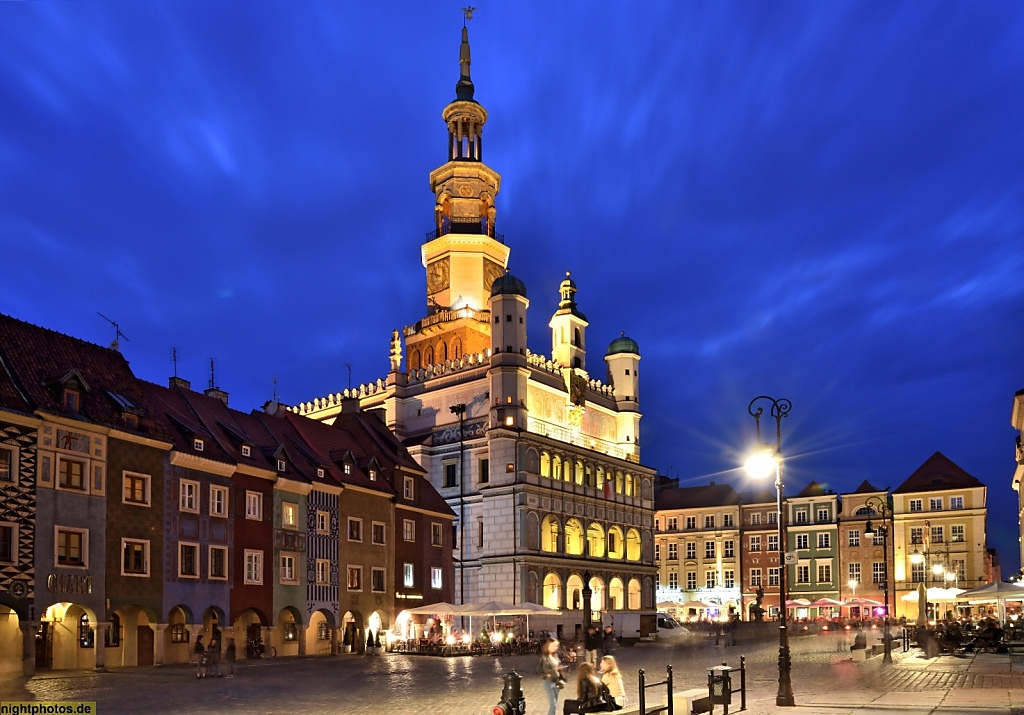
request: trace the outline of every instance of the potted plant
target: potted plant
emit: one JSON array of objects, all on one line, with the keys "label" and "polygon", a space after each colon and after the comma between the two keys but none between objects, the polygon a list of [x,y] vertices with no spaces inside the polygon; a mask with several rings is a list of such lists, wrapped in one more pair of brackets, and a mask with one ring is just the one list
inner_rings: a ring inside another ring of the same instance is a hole
[{"label": "potted plant", "polygon": [[350,628],[344,628],[343,638],[342,649],[344,653],[351,653],[352,649],[352,633]]},{"label": "potted plant", "polygon": [[374,643],[374,654],[379,656],[382,652],[382,643],[381,634],[380,630],[375,632]]}]

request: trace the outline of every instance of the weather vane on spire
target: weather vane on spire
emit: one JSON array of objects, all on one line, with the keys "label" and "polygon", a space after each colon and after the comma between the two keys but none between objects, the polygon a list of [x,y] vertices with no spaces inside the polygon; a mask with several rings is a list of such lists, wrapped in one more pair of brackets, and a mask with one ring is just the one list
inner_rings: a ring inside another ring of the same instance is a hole
[{"label": "weather vane on spire", "polygon": [[478,8],[466,5],[466,7],[462,8],[464,15],[464,27],[467,21],[471,21],[473,13]]}]

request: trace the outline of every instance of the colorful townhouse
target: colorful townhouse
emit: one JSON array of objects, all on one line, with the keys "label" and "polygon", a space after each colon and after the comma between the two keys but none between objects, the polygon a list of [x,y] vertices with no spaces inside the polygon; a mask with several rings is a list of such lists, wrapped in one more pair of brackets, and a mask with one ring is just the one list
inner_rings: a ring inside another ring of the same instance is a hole
[{"label": "colorful townhouse", "polygon": [[741,495],[740,520],[742,614],[744,619],[757,620],[751,609],[756,605],[762,609],[762,618],[777,618],[780,612],[780,558],[778,528],[778,512],[777,496],[774,488],[766,488]]},{"label": "colorful townhouse", "polygon": [[[811,603],[823,598],[838,600],[838,523],[842,502],[839,496],[812,481],[796,495],[787,499],[786,505],[788,551],[796,551],[796,563],[788,566],[787,598],[794,601],[803,599]],[[818,615],[819,611],[810,612],[798,607],[795,613],[796,617]]]}]

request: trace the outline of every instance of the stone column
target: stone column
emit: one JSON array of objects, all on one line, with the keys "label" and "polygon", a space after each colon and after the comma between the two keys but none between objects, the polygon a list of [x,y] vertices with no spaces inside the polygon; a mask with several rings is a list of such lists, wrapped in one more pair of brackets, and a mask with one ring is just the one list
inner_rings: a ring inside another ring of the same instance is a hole
[{"label": "stone column", "polygon": [[99,622],[91,625],[94,632],[94,638],[96,662],[95,669],[101,671],[105,671],[105,633],[110,624],[109,622]]},{"label": "stone column", "polygon": [[331,656],[338,655],[340,651],[339,636],[341,630],[338,626],[331,627]]},{"label": "stone column", "polygon": [[308,624],[302,628],[298,628],[298,624],[296,624],[296,637],[298,641],[298,656],[305,656],[307,652],[307,639],[310,627]]},{"label": "stone column", "polygon": [[154,665],[163,667],[165,659],[165,650],[166,630],[170,625],[166,623],[159,624],[154,624],[155,630],[155,642]]},{"label": "stone column", "polygon": [[265,653],[267,657],[271,657],[275,651],[271,650],[277,647],[273,645],[275,635],[278,630],[278,626],[268,626],[265,628],[266,634],[264,641],[265,647]]},{"label": "stone column", "polygon": [[21,621],[18,626],[22,632],[23,647],[22,662],[22,672],[25,677],[31,677],[35,675],[36,669],[35,637],[39,627],[39,621]]}]

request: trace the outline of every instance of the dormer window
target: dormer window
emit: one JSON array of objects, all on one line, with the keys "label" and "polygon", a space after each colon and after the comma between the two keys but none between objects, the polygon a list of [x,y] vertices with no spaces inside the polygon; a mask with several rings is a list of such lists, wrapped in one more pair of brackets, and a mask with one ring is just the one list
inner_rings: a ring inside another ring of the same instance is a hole
[{"label": "dormer window", "polygon": [[351,465],[349,464],[345,464],[344,467],[344,473],[347,474],[351,474]]},{"label": "dormer window", "polygon": [[325,473],[324,469],[322,468],[317,468],[317,477],[322,478],[324,477]]},{"label": "dormer window", "polygon": [[251,457],[251,447],[248,445],[241,445],[241,452],[242,456],[247,457]]},{"label": "dormer window", "polygon": [[193,445],[194,450],[198,452],[204,451],[204,440],[200,438],[194,438]]},{"label": "dormer window", "polygon": [[284,472],[286,467],[285,461],[281,459],[277,459],[277,468],[279,472]]},{"label": "dormer window", "polygon": [[128,429],[137,430],[138,428],[138,416],[134,414],[125,412],[127,413],[123,413],[122,418],[123,423]]},{"label": "dormer window", "polygon": [[377,473],[376,470],[371,469],[370,471],[369,469],[369,477],[371,481],[376,481],[377,477]]},{"label": "dormer window", "polygon": [[64,410],[70,413],[78,413],[80,410],[80,394],[77,390],[69,388],[65,388],[63,392],[63,400]]}]

